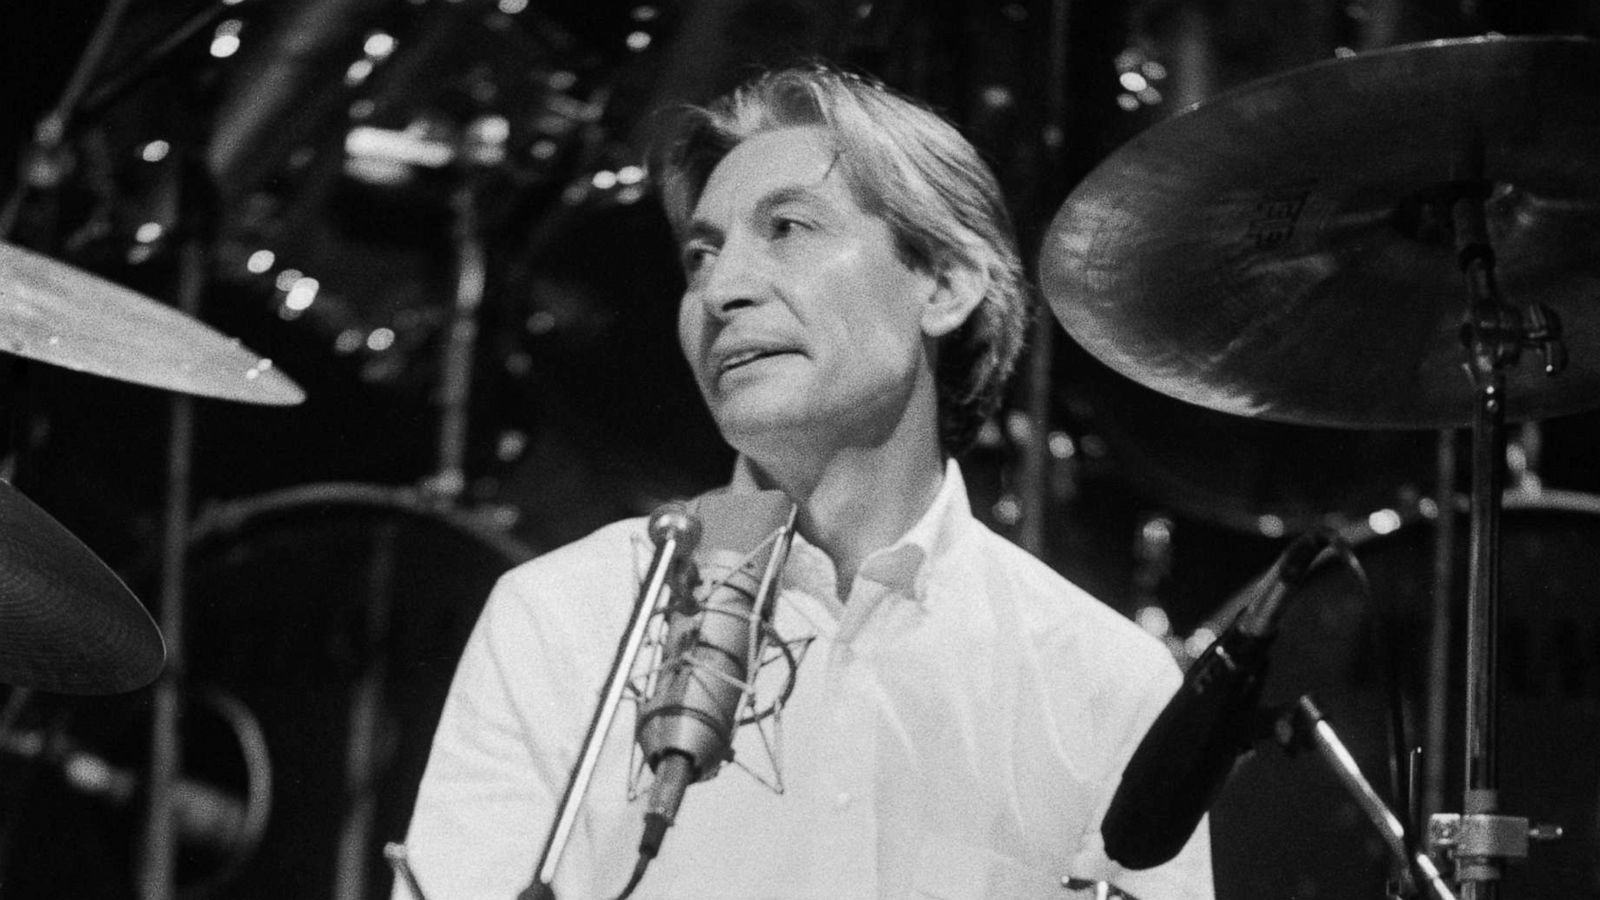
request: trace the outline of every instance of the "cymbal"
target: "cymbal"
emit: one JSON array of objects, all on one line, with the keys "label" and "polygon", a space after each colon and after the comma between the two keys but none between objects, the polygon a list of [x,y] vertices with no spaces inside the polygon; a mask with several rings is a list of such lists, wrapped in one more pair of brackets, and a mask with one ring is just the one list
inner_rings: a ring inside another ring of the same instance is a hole
[{"label": "cymbal", "polygon": [[163,639],[150,615],[119,578],[70,532],[10,485],[0,481],[0,682],[58,693],[91,695],[127,692],[151,683],[159,673],[166,657]]},{"label": "cymbal", "polygon": [[[1474,391],[1459,333],[1468,298],[1447,222],[1435,220],[1436,200],[1458,189],[1486,191],[1485,213],[1501,294],[1510,305],[1542,304],[1560,317],[1571,360],[1565,372],[1548,377],[1533,350],[1507,371],[1507,418],[1517,420],[1561,415],[1600,405],[1600,153],[1600,43],[1576,38],[1467,38],[1399,47],[1319,63],[1254,82],[1186,110],[1148,129],[1109,156],[1075,188],[1052,222],[1041,251],[1040,285],[1065,329],[1086,349],[1123,375],[1178,399],[1234,414],[1302,424],[1354,428],[1454,427],[1471,423]],[[1476,165],[1482,180],[1461,185]]]},{"label": "cymbal", "polygon": [[0,241],[0,350],[78,371],[188,394],[266,405],[290,405],[302,402],[305,394],[292,380],[230,338],[185,314],[128,289],[36,253]]}]

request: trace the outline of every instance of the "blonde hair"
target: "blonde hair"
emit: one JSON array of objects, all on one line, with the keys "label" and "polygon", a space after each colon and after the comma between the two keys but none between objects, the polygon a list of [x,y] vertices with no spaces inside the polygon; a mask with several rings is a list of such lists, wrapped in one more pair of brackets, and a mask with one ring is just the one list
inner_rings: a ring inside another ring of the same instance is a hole
[{"label": "blonde hair", "polygon": [[937,275],[963,266],[987,275],[988,291],[966,322],[939,344],[938,368],[941,444],[953,455],[968,449],[985,419],[996,410],[1025,340],[1032,305],[1011,222],[997,180],[975,149],[952,125],[926,107],[870,79],[820,64],[772,71],[755,78],[706,107],[688,110],[655,154],[652,166],[672,228],[681,234],[713,169],[737,144],[756,135],[783,128],[809,126],[822,128],[832,139],[844,180],[863,210],[888,222],[906,264]]}]

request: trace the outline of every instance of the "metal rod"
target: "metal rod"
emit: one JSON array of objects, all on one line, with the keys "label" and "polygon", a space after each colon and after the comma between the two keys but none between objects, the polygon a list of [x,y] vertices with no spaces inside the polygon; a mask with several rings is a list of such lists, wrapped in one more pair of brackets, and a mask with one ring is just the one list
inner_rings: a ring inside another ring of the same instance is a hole
[{"label": "metal rod", "polygon": [[[186,669],[184,622],[195,420],[194,399],[176,394],[169,401],[170,415],[159,625],[166,644],[166,666],[154,689],[148,800],[140,872],[141,900],[167,900],[175,894],[176,840],[174,793],[182,765],[179,730]],[[185,239],[180,248],[178,309],[192,316],[198,313],[207,273],[207,252],[200,236]]]},{"label": "metal rod", "polygon": [[[1035,316],[1029,336],[1026,407],[1030,425],[1022,446],[1017,489],[1020,514],[1016,535],[1018,546],[1037,556],[1044,556],[1046,510],[1049,498],[1051,455],[1049,450],[1052,410],[1055,329],[1057,325],[1050,315]],[[1047,47],[1046,107],[1041,129],[1041,143],[1050,171],[1061,172],[1065,153],[1071,0],[1052,0],[1050,29]]]},{"label": "metal rod", "polygon": [[1434,520],[1430,623],[1425,715],[1424,766],[1421,821],[1444,809],[1450,692],[1451,647],[1455,615],[1456,479],[1458,471],[1455,429],[1441,429],[1437,436],[1436,479],[1434,494],[1436,513]]},{"label": "metal rod", "polygon": [[[1496,287],[1494,252],[1488,236],[1483,197],[1471,191],[1453,201],[1451,212],[1457,255],[1469,298],[1463,332],[1468,371],[1474,384],[1473,453],[1467,623],[1464,817],[1498,813],[1497,729],[1497,645],[1499,574],[1499,530],[1506,445],[1505,422],[1506,366],[1515,364],[1524,334],[1508,326],[1511,319]],[[1466,900],[1495,900],[1503,864],[1499,856],[1483,855],[1458,856],[1457,873]],[[1474,180],[1482,177],[1482,145],[1473,143],[1466,173]]]},{"label": "metal rod", "polygon": [[32,144],[24,151],[28,173],[19,179],[14,191],[0,207],[0,237],[7,237],[15,227],[28,191],[34,188],[54,188],[61,177],[61,162],[50,158],[60,152],[79,102],[84,92],[98,72],[110,50],[122,19],[131,5],[131,0],[112,0],[106,6],[56,105],[36,124]]},{"label": "metal rod", "polygon": [[1361,771],[1357,762],[1308,696],[1301,696],[1287,718],[1294,731],[1294,739],[1303,740],[1315,748],[1381,835],[1392,856],[1425,884],[1435,900],[1455,900],[1455,896],[1449,889],[1431,858],[1424,853],[1410,850],[1403,824],[1377,793]]},{"label": "metal rod", "polygon": [[[1465,682],[1467,686],[1465,737],[1466,788],[1462,807],[1465,815],[1498,813],[1497,722],[1498,597],[1499,589],[1499,527],[1505,443],[1504,408],[1504,373],[1496,370],[1478,387],[1473,424],[1473,482],[1468,595],[1468,627]],[[1496,896],[1500,865],[1494,859],[1466,858],[1459,861],[1458,871],[1466,900],[1493,900]]]},{"label": "metal rod", "polygon": [[349,690],[350,706],[345,760],[344,801],[333,887],[335,900],[360,900],[367,896],[367,872],[375,826],[377,799],[373,774],[379,762],[383,689],[388,671],[386,652],[395,596],[395,578],[400,539],[398,525],[391,521],[379,526],[372,540],[372,557],[368,565],[363,603],[367,613],[359,643],[360,674]]},{"label": "metal rod", "polygon": [[457,500],[465,489],[465,466],[470,397],[478,331],[478,315],[485,295],[487,272],[486,253],[479,230],[479,219],[475,194],[476,180],[465,176],[452,197],[453,222],[452,239],[456,260],[456,283],[448,332],[441,348],[439,397],[440,415],[438,431],[438,470],[430,485],[441,497]]}]

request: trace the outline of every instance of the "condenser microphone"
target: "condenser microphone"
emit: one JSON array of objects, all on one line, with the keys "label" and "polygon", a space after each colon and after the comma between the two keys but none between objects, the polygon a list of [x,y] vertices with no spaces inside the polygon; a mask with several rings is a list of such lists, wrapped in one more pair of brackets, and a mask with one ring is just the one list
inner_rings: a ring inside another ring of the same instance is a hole
[{"label": "condenser microphone", "polygon": [[1229,627],[1190,668],[1181,687],[1149,729],[1127,765],[1100,829],[1108,857],[1128,869],[1145,869],[1167,862],[1180,853],[1226,780],[1237,758],[1250,747],[1255,729],[1257,706],[1268,662],[1268,652],[1291,592],[1303,582],[1320,552],[1331,543],[1331,536],[1319,530],[1299,536],[1267,571],[1236,595],[1229,605],[1242,608]]},{"label": "condenser microphone", "polygon": [[640,851],[653,856],[689,785],[710,777],[733,756],[732,744],[742,704],[760,661],[765,623],[771,614],[772,599],[793,531],[795,506],[781,491],[711,494],[699,499],[695,512],[704,529],[694,560],[699,586],[671,599],[664,647],[664,661],[648,700],[641,706],[636,733],[641,752],[655,774],[646,813],[646,835]]}]

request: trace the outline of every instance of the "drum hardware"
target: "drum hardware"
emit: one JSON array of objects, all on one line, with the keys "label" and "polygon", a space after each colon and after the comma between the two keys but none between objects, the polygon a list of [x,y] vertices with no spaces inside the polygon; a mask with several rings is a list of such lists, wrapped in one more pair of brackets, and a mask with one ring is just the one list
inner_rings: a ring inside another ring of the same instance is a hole
[{"label": "drum hardware", "polygon": [[490,119],[481,119],[464,129],[460,150],[454,157],[461,162],[461,178],[450,199],[453,216],[451,232],[456,265],[456,280],[448,331],[440,351],[441,382],[439,388],[438,471],[426,484],[448,500],[458,500],[466,486],[465,464],[470,394],[479,326],[478,319],[485,295],[488,262],[480,225],[478,197],[482,171],[504,159],[506,134],[488,123]]},{"label": "drum hardware", "polygon": [[[183,627],[186,604],[187,536],[190,527],[195,418],[193,399],[176,395],[169,400],[168,435],[163,506],[159,613],[161,626],[169,641],[169,665],[155,683],[151,720],[148,802],[142,840],[142,851],[137,879],[142,900],[167,900],[176,894],[178,849],[177,790],[183,768],[181,738],[182,699],[187,688],[188,660]],[[198,237],[190,235],[181,243],[177,292],[179,309],[185,314],[198,315],[208,252]]]},{"label": "drum hardware", "polygon": [[103,11],[56,104],[35,126],[32,145],[25,151],[25,180],[0,208],[0,238],[12,235],[29,187],[50,188],[59,183],[69,167],[64,158],[63,146],[69,125],[78,108],[83,94],[100,69],[123,16],[131,5],[131,0],[113,0]]},{"label": "drum hardware", "polygon": [[[1274,732],[1277,742],[1290,753],[1308,747],[1314,749],[1320,758],[1333,772],[1383,838],[1387,851],[1409,876],[1425,885],[1429,896],[1438,900],[1456,900],[1456,896],[1445,883],[1439,870],[1428,853],[1418,850],[1408,838],[1405,826],[1372,787],[1346,746],[1309,696],[1302,696],[1297,702],[1276,717]],[[1414,896],[1416,891],[1403,889],[1401,896]]]},{"label": "drum hardware", "polygon": [[[1495,898],[1503,863],[1526,847],[1529,820],[1499,810],[1496,731],[1500,519],[1507,423],[1591,409],[1600,395],[1600,365],[1587,354],[1570,357],[1564,337],[1600,334],[1593,242],[1600,233],[1600,175],[1586,150],[1600,134],[1600,109],[1583,89],[1600,79],[1600,44],[1580,38],[1486,38],[1406,46],[1312,65],[1247,85],[1151,128],[1116,152],[1078,186],[1052,223],[1041,258],[1041,284],[1063,326],[1093,354],[1128,377],[1179,399],[1242,416],[1342,428],[1473,427],[1467,603],[1465,784],[1455,871],[1465,900]],[[1539,351],[1542,375],[1517,368],[1524,350]]]},{"label": "drum hardware", "polygon": [[[1450,650],[1455,629],[1455,579],[1454,552],[1458,543],[1456,517],[1453,513],[1457,493],[1458,457],[1454,430],[1445,429],[1437,432],[1435,478],[1431,508],[1435,514],[1435,530],[1431,546],[1428,669],[1424,701],[1425,719],[1425,748],[1431,748],[1431,754],[1424,762],[1419,812],[1431,813],[1445,808],[1445,770],[1441,764],[1447,740],[1449,721]],[[1418,825],[1425,819],[1415,814],[1410,821]]]}]

